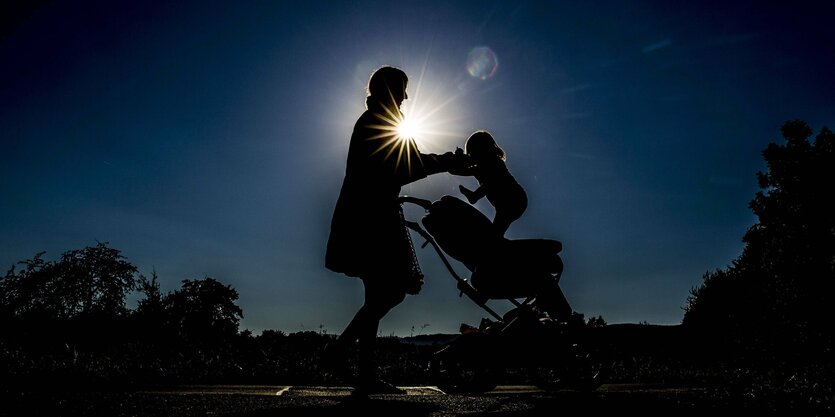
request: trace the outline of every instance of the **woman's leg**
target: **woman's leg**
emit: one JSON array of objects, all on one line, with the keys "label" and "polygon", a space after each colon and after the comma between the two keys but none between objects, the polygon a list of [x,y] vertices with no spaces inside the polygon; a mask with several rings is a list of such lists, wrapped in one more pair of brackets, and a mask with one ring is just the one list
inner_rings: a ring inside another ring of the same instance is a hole
[{"label": "woman's leg", "polygon": [[365,287],[365,303],[363,307],[367,311],[369,324],[365,330],[358,334],[359,346],[359,376],[361,380],[377,380],[377,372],[375,356],[376,339],[380,322],[390,310],[401,303],[405,298],[405,292],[401,283],[389,278],[367,281]]},{"label": "woman's leg", "polygon": [[405,298],[405,293],[401,285],[397,285],[395,280],[383,278],[364,278],[363,282],[365,287],[365,300],[363,305],[358,311],[338,339],[340,343],[347,345],[355,341],[359,342],[359,375],[361,379],[371,379],[376,378],[376,364],[374,360],[374,349],[380,321],[391,309],[402,302]]}]

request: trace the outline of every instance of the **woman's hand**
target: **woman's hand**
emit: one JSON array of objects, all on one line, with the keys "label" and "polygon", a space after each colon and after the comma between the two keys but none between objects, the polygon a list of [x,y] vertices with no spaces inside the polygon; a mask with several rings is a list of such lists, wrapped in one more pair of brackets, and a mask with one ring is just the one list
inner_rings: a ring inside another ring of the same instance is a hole
[{"label": "woman's hand", "polygon": [[461,148],[456,148],[456,152],[448,152],[442,155],[442,159],[445,171],[446,171],[453,175],[466,176],[471,176],[470,169],[473,164],[472,158],[464,153]]}]

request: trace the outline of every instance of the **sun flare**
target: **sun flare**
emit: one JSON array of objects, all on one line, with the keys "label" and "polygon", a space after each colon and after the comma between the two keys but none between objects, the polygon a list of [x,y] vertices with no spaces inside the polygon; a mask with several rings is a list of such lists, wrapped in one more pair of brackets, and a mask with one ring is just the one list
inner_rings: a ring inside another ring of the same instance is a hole
[{"label": "sun flare", "polygon": [[[454,104],[461,92],[449,86],[450,82],[434,79],[428,80],[425,64],[422,71],[415,71],[421,75],[410,81],[408,98],[403,102],[402,112],[397,109],[384,108],[382,114],[377,114],[377,122],[367,127],[378,130],[378,134],[370,139],[378,141],[376,154],[381,154],[386,158],[392,158],[397,166],[405,165],[411,170],[411,165],[418,161],[409,160],[421,153],[434,153],[438,154],[454,150],[462,145],[467,132],[458,131],[461,124],[461,115]],[[433,86],[429,92],[426,88],[427,84]]]},{"label": "sun flare", "polygon": [[421,137],[421,126],[419,122],[413,118],[409,116],[404,116],[399,122],[397,126],[397,134],[399,138],[404,139],[412,138],[417,140],[417,138]]}]

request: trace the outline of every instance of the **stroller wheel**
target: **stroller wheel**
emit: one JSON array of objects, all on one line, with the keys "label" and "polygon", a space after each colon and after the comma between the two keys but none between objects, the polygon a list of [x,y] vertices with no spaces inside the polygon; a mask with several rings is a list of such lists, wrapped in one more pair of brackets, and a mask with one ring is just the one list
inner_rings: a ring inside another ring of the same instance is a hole
[{"label": "stroller wheel", "polygon": [[474,363],[470,365],[459,363],[443,363],[439,364],[440,369],[436,375],[438,388],[448,394],[481,394],[495,389],[498,384],[496,375],[489,370],[477,367]]},{"label": "stroller wheel", "polygon": [[598,359],[591,352],[579,353],[570,356],[564,363],[539,367],[533,370],[532,378],[535,384],[541,388],[549,391],[565,389],[583,391],[593,391],[602,385],[608,374],[608,368],[605,361]]},{"label": "stroller wheel", "polygon": [[495,368],[489,365],[491,338],[483,334],[478,333],[470,335],[463,335],[436,353],[431,363],[432,375],[439,389],[449,394],[470,394],[483,393],[494,389],[498,384],[498,375]]}]

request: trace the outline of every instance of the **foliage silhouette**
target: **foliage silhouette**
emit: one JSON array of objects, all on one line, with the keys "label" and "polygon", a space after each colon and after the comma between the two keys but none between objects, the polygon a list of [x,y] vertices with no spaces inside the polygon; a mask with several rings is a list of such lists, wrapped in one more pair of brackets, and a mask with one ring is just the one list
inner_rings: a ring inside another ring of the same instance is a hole
[{"label": "foliage silhouette", "polygon": [[21,262],[25,267],[18,272],[13,265],[0,282],[0,299],[2,303],[2,314],[8,318],[38,317],[42,319],[71,319],[88,316],[120,317],[128,313],[125,303],[126,295],[137,288],[136,274],[138,269],[126,260],[118,250],[111,248],[105,243],[100,242],[95,246],[65,252],[57,263],[42,260],[43,252],[36,255],[33,259]]},{"label": "foliage silhouette", "polygon": [[230,286],[223,284],[212,278],[207,278],[200,280],[183,280],[181,289],[175,291],[164,298],[163,304],[167,311],[167,321],[165,325],[171,326],[178,331],[180,337],[191,342],[207,344],[224,343],[238,334],[238,328],[240,320],[243,316],[243,310],[235,304],[238,297],[237,291]]},{"label": "foliage silhouette", "polygon": [[[65,252],[58,261],[46,261],[42,252],[20,263],[22,268],[11,267],[0,281],[0,379],[1,385],[35,383],[44,376],[53,381],[67,379],[77,386],[86,384],[133,383],[188,381],[207,381],[226,377],[241,369],[236,359],[243,344],[237,340],[243,337],[238,328],[243,312],[236,304],[238,292],[212,278],[182,281],[181,289],[163,295],[155,271],[149,279],[137,273],[137,268],[106,242],[93,246]],[[126,297],[135,290],[145,295],[133,311],[126,306]]]},{"label": "foliage silhouette", "polygon": [[244,311],[235,303],[239,294],[231,287],[209,277],[199,280],[183,280],[181,288],[167,294],[161,293],[155,272],[149,280],[141,276],[139,285],[146,298],[139,300],[130,323],[142,348],[136,361],[142,370],[139,377],[151,380],[208,382],[212,380],[220,380],[236,373],[240,366],[239,348],[243,345],[238,339],[242,338],[238,327]]},{"label": "foliage silhouette", "polygon": [[829,194],[835,187],[835,135],[827,127],[822,128],[813,142],[808,141],[813,132],[803,120],[791,120],[782,125],[781,131],[786,143],[782,145],[771,143],[762,153],[769,170],[757,174],[760,190],[748,205],[759,220],[743,235],[745,246],[742,254],[727,267],[706,273],[702,285],[692,289],[686,305],[683,325],[719,336],[723,348],[748,358],[795,360],[816,360],[832,352],[832,332],[830,302],[835,274],[835,203]]}]

